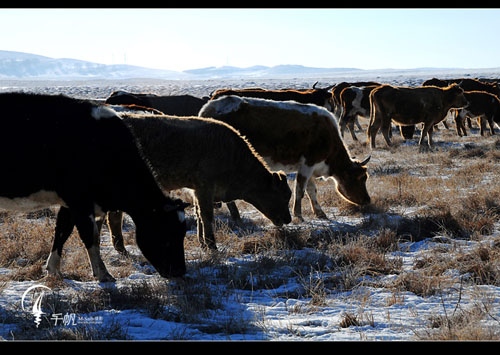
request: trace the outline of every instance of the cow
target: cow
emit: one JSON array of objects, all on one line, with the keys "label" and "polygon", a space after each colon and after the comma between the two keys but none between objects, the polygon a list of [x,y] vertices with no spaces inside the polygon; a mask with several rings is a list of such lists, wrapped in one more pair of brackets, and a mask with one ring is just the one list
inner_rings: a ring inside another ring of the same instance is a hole
[{"label": "cow", "polygon": [[106,104],[123,105],[136,105],[155,109],[167,115],[186,116],[190,116],[197,115],[202,106],[207,102],[208,98],[200,98],[189,95],[179,95],[165,96],[147,93],[131,93],[123,91],[114,91],[105,101]]},{"label": "cow", "polygon": [[495,134],[494,127],[494,122],[500,124],[500,101],[497,96],[487,92],[481,91],[468,91],[463,93],[468,102],[467,106],[458,110],[458,113],[455,118],[457,132],[458,136],[467,135],[464,123],[465,116],[476,117],[480,117],[480,132],[483,137],[484,133],[484,119],[488,122],[490,128],[490,132],[493,136]]},{"label": "cow", "polygon": [[[192,117],[122,114],[123,121],[133,132],[141,144],[143,152],[157,173],[159,185],[166,190],[189,188],[194,190],[199,242],[205,250],[217,250],[213,227],[213,203],[218,201],[227,202],[239,199],[249,202],[277,226],[290,223],[289,201],[291,197],[291,192],[284,172],[272,172],[247,140],[240,135],[234,128],[222,122],[211,119]],[[110,213],[108,217],[112,233],[116,237],[121,236],[121,213]]]},{"label": "cow", "polygon": [[467,101],[464,96],[463,91],[457,84],[453,84],[448,87],[442,88],[433,86],[411,87],[397,87],[389,85],[384,85],[375,89],[370,93],[371,113],[370,121],[368,131],[368,140],[372,148],[376,148],[375,139],[376,134],[381,127],[387,146],[391,145],[390,139],[388,134],[391,126],[391,119],[400,125],[414,125],[418,123],[424,124],[419,143],[420,149],[424,148],[424,139],[428,135],[428,144],[431,149],[433,148],[432,135],[432,127],[444,119],[451,108],[460,108],[467,105]]},{"label": "cow", "polygon": [[[366,117],[369,121],[370,117],[370,106],[369,95],[371,91],[381,85],[373,85],[369,86],[349,86],[344,88],[340,94],[339,100],[341,105],[340,116],[339,121],[342,137],[344,137],[345,126],[348,126],[352,139],[356,141],[358,140],[354,131],[354,124],[356,123],[360,129],[361,127],[357,120],[357,116]],[[415,129],[415,125],[407,126],[403,126],[399,125],[401,136],[405,139],[412,139]],[[392,130],[388,133],[392,136]],[[358,84],[365,84],[363,83],[355,83]]]},{"label": "cow", "polygon": [[376,82],[370,81],[365,82],[342,82],[334,86],[331,91],[331,103],[332,111],[337,118],[341,116],[342,110],[341,94],[344,89],[348,87],[353,87],[376,86],[380,86],[381,84]]},{"label": "cow", "polygon": [[284,102],[236,96],[226,96],[208,102],[200,111],[199,117],[209,117],[228,123],[245,136],[272,169],[281,169],[287,172],[296,172],[295,195],[293,206],[294,222],[302,222],[301,200],[307,191],[314,214],[319,218],[327,218],[316,198],[316,187],[312,178],[321,177],[333,177],[339,194],[352,204],[363,205],[370,203],[370,197],[366,189],[367,171],[365,166],[369,158],[362,162],[352,160],[341,138],[336,120],[331,112],[317,105],[296,103],[291,101]]},{"label": "cow", "polygon": [[[458,78],[460,79],[448,79],[446,80],[433,78],[426,81],[422,84],[423,86],[432,85],[442,87],[444,87],[454,83],[459,85],[464,91],[484,91],[489,93],[495,95],[500,98],[500,88],[496,81],[491,82],[484,79],[478,80],[480,79]],[[456,127],[458,135],[466,134],[465,130],[465,126],[462,118],[457,118],[458,111],[454,109],[452,114],[455,118],[455,123],[462,125]],[[482,136],[484,132],[484,124],[481,118],[479,120],[481,132]],[[472,127],[469,115],[464,116],[467,118],[467,124],[471,129]],[[490,129],[493,129],[491,125],[490,124]]]},{"label": "cow", "polygon": [[354,132],[354,124],[357,116],[365,117],[369,119],[370,115],[370,108],[369,95],[372,90],[378,86],[364,86],[362,87],[350,86],[343,89],[339,99],[342,106],[341,114],[339,120],[341,136],[344,137],[345,126],[348,127],[353,140],[357,141],[358,140]]},{"label": "cow", "polygon": [[[138,247],[146,258],[163,277],[180,277],[186,273],[183,243],[186,230],[183,201],[167,198],[161,190],[141,152],[133,135],[117,114],[109,108],[86,101],[73,99],[62,95],[58,96],[15,93],[2,93],[0,97],[1,112],[0,148],[2,152],[3,171],[0,177],[0,208],[8,210],[34,210],[54,205],[61,206],[57,215],[54,244],[46,265],[49,274],[58,274],[63,245],[75,225],[86,248],[94,276],[101,282],[113,281],[100,256],[96,217],[106,211],[119,209],[127,212],[132,218],[136,226],[136,239]],[[95,157],[105,157],[103,164],[96,166]]]},{"label": "cow", "polygon": [[422,86],[431,86],[446,87],[454,83],[459,85],[464,91],[485,91],[498,96],[500,95],[500,88],[496,82],[485,82],[481,80],[475,79],[466,78],[450,79],[441,79],[433,78],[423,82]]},{"label": "cow", "polygon": [[299,103],[312,104],[325,107],[330,110],[332,109],[331,102],[331,93],[328,91],[334,86],[330,86],[325,88],[315,88],[316,83],[313,89],[303,90],[294,90],[290,89],[284,90],[267,90],[255,88],[251,89],[221,89],[214,92],[211,97],[211,100],[215,100],[223,96],[236,96],[258,98],[276,101],[294,101]]}]

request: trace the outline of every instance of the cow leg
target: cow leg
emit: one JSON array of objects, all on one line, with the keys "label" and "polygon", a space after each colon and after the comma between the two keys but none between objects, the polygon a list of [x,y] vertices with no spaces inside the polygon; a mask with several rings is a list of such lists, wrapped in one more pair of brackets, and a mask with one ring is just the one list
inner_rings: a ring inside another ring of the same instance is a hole
[{"label": "cow leg", "polygon": [[362,127],[360,123],[359,124],[359,119],[357,116],[354,121],[354,122],[360,131],[361,129],[362,131]]},{"label": "cow leg", "polygon": [[356,117],[350,117],[350,118],[348,122],[348,126],[351,136],[354,141],[358,141],[358,140],[356,136],[354,130],[354,125],[356,121]]},{"label": "cow leg", "polygon": [[457,133],[460,137],[465,136],[467,136],[467,133],[464,122],[465,122],[465,111],[461,109],[455,117],[455,121]]},{"label": "cow leg", "polygon": [[376,148],[376,144],[375,139],[381,124],[380,119],[376,117],[372,117],[370,121],[370,122],[367,133],[368,141],[371,145],[371,148]]},{"label": "cow leg", "polygon": [[116,251],[123,256],[128,256],[128,252],[125,248],[123,234],[122,235],[123,219],[123,212],[119,211],[110,211],[107,215],[108,224],[110,231],[113,245]]},{"label": "cow leg", "polygon": [[467,117],[467,125],[469,128],[470,129],[474,128],[472,127],[471,118],[469,117]]},{"label": "cow leg", "polygon": [[339,119],[340,129],[341,136],[343,139],[344,135],[345,129],[347,125],[347,117],[342,117]]},{"label": "cow leg", "polygon": [[491,135],[495,135],[495,131],[494,126],[495,124],[492,117],[488,117],[485,119],[487,119],[489,127],[490,127],[490,131]]},{"label": "cow leg", "polygon": [[392,128],[391,121],[389,120],[384,120],[383,122],[382,120],[381,130],[387,145],[388,146],[390,147],[392,144],[391,140],[392,134]]},{"label": "cow leg", "polygon": [[75,211],[72,211],[73,217],[81,239],[85,245],[94,276],[101,282],[114,282],[115,280],[108,272],[100,255],[99,243],[100,245],[100,237],[94,215],[93,206],[84,212],[82,208]]},{"label": "cow leg", "polygon": [[62,255],[62,250],[65,243],[71,234],[73,230],[74,226],[74,222],[70,211],[68,208],[61,206],[57,216],[55,230],[55,234],[52,249],[46,264],[46,269],[48,274],[57,276],[62,277],[60,270],[60,263]]},{"label": "cow leg", "polygon": [[477,118],[480,129],[480,134],[481,136],[485,136],[486,122],[484,118],[484,116],[480,116]]},{"label": "cow leg", "polygon": [[316,194],[317,192],[316,186],[314,180],[315,179],[310,178],[306,186],[306,191],[308,195],[310,200],[311,206],[316,217],[322,219],[328,219],[327,215],[325,213],[318,202]]},{"label": "cow leg", "polygon": [[424,145],[424,141],[427,135],[428,141],[428,147],[432,149],[433,145],[432,138],[432,128],[433,126],[434,125],[425,123],[423,128],[419,142],[420,150],[421,151],[425,150]]},{"label": "cow leg", "polygon": [[294,201],[293,210],[294,218],[295,222],[303,222],[302,211],[302,200],[304,196],[305,191],[313,172],[312,167],[309,167],[303,163],[302,163],[297,174],[295,184],[295,197]]},{"label": "cow leg", "polygon": [[209,189],[195,189],[197,222],[198,231],[198,238],[201,245],[204,249],[213,250],[217,250],[213,226],[214,218],[213,202],[214,196],[213,190]]},{"label": "cow leg", "polygon": [[233,220],[234,221],[239,224],[240,222],[241,224],[241,217],[238,209],[235,202],[233,201],[231,201],[227,203],[227,207]]}]

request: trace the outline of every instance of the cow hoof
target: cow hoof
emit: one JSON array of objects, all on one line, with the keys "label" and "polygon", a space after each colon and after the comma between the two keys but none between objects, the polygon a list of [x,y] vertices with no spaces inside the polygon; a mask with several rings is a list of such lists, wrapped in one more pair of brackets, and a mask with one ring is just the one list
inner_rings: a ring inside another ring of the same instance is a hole
[{"label": "cow hoof", "polygon": [[46,270],[46,277],[51,278],[56,278],[63,279],[63,275],[62,274],[59,270],[55,271],[47,269]]},{"label": "cow hoof", "polygon": [[108,273],[107,273],[102,276],[98,278],[99,282],[100,282],[104,283],[109,282],[113,283],[116,282],[115,278]]},{"label": "cow hoof", "polygon": [[316,217],[319,219],[325,220],[329,220],[329,219],[326,214],[322,211],[317,213],[316,212]]},{"label": "cow hoof", "polygon": [[294,218],[293,216],[292,223],[296,224],[303,223],[304,221],[303,217],[301,216],[295,216]]}]

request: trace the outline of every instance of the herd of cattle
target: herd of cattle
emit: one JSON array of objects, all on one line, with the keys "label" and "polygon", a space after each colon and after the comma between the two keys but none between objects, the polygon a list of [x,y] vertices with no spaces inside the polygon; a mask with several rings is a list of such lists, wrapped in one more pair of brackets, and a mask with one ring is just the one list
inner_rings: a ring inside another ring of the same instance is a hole
[{"label": "herd of cattle", "polygon": [[328,87],[303,90],[266,90],[259,88],[236,90],[218,90],[206,98],[113,92],[103,103],[58,96],[15,93],[0,94],[3,128],[0,132],[0,144],[3,154],[4,169],[0,177],[0,209],[29,211],[59,204],[53,247],[47,262],[48,274],[59,274],[63,246],[75,226],[86,248],[94,276],[100,281],[113,281],[101,258],[99,250],[100,226],[107,217],[116,250],[125,255],[122,232],[123,212],[128,213],[135,223],[137,246],[148,260],[163,277],[179,277],[186,273],[183,242],[186,231],[184,210],[188,205],[181,200],[168,197],[164,192],[181,188],[193,189],[199,241],[206,250],[216,249],[213,224],[215,202],[226,202],[233,218],[238,219],[240,214],[233,201],[243,200],[251,204],[278,227],[293,221],[288,207],[292,195],[285,173],[296,173],[292,211],[294,221],[302,221],[301,202],[306,192],[316,218],[327,218],[316,197],[315,177],[333,178],[339,196],[354,204],[363,205],[371,202],[366,186],[368,158],[361,161],[352,159],[342,137],[346,126],[355,140],[354,127],[358,117],[370,118],[367,134],[371,147],[375,149],[375,135],[380,128],[386,142],[390,146],[391,123],[399,124],[404,138],[412,137],[416,124],[423,124],[420,140],[421,148],[426,135],[431,148],[433,127],[450,115],[454,116],[458,135],[466,134],[464,119],[479,117],[483,135],[484,122],[488,122],[493,135],[495,123],[500,125],[500,89],[497,84],[470,79],[448,80],[431,79],[419,87],[398,87],[371,82],[343,83]]}]

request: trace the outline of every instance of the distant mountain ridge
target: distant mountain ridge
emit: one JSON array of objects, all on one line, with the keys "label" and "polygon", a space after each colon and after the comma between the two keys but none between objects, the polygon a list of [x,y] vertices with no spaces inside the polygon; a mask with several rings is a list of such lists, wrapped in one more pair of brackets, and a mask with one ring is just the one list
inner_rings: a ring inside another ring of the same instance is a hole
[{"label": "distant mountain ridge", "polygon": [[279,65],[270,67],[259,65],[243,68],[231,66],[211,67],[179,71],[156,69],[124,64],[117,64],[109,65],[74,59],[63,58],[57,59],[35,54],[0,50],[0,80],[52,80],[133,79],[199,80],[248,79],[307,79],[316,78],[359,79],[364,80],[369,77],[373,80],[385,75],[399,76],[404,75],[436,75],[448,73],[452,75],[467,75],[481,73],[493,73],[500,76],[500,68],[472,69],[448,68],[379,69],[375,70],[366,70],[355,68],[318,68],[299,65]]},{"label": "distant mountain ridge", "polygon": [[230,66],[214,67],[186,70],[181,72],[169,70],[155,69],[123,64],[117,64],[109,65],[80,60],[64,58],[57,59],[34,54],[0,50],[0,79],[51,79],[64,80],[87,79],[119,79],[142,78],[175,79],[223,79],[227,78],[252,77],[266,78],[301,77],[311,75],[325,75],[347,71],[362,71],[361,69],[351,68],[315,68],[298,65],[280,65],[271,67],[259,65],[243,68]]}]

